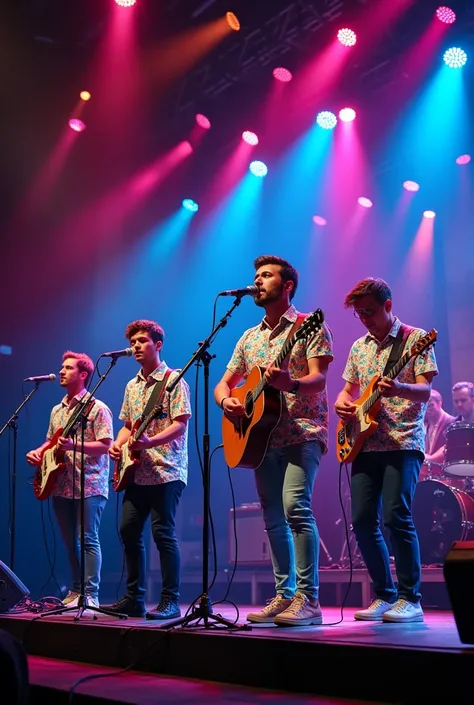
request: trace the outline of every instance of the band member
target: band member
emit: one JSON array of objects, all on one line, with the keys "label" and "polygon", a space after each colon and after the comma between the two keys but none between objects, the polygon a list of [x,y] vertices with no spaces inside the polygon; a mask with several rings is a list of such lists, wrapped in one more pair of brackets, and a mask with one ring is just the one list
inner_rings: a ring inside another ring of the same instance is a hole
[{"label": "band member", "polygon": [[448,427],[455,421],[455,417],[452,416],[445,411],[442,406],[442,397],[439,391],[432,389],[429,401],[427,405],[425,417],[425,462],[442,464],[444,460],[445,448],[445,434]]},{"label": "band member", "polygon": [[258,289],[254,303],[265,311],[265,316],[259,325],[247,330],[239,340],[225,372],[214,393],[215,400],[230,420],[245,413],[242,404],[231,395],[231,390],[247,377],[255,365],[266,367],[265,378],[269,384],[283,393],[283,414],[271,437],[269,448],[262,463],[255,472],[256,487],[263,511],[263,517],[271,549],[276,595],[263,610],[248,614],[247,619],[252,622],[296,626],[322,623],[322,616],[319,600],[319,535],[311,504],[313,487],[322,454],[327,452],[328,410],[326,391],[326,373],[333,358],[331,333],[325,324],[310,342],[297,341],[281,370],[272,366],[299,315],[292,303],[298,284],[298,273],[285,259],[270,254],[256,258],[254,282]]},{"label": "band member", "polygon": [[[134,481],[124,492],[120,533],[124,548],[127,571],[126,595],[107,609],[134,617],[146,617],[150,619],[171,619],[180,616],[179,600],[180,588],[180,552],[175,529],[175,517],[180,498],[187,481],[188,461],[188,421],[191,416],[189,385],[182,378],[170,394],[164,393],[162,413],[152,421],[144,433],[136,440],[130,440],[132,427],[142,416],[155,385],[165,379],[170,368],[159,358],[164,339],[164,331],[155,321],[137,320],[128,325],[125,335],[141,368],[136,376],[129,381],[126,387],[120,417],[124,424],[108,453],[115,462],[121,459],[122,446],[127,442],[130,451],[140,451],[140,460],[134,474]],[[145,524],[150,514],[152,535],[160,556],[162,583],[161,599],[156,608],[146,613],[145,605],[145,581],[146,557],[143,534]],[[177,373],[171,372],[167,386],[175,379]]]},{"label": "band member", "polygon": [[[353,402],[361,395],[375,374],[380,374],[378,389],[382,396],[382,406],[377,418],[379,425],[374,435],[368,438],[352,464],[351,481],[352,523],[358,545],[373,582],[376,597],[368,608],[355,612],[355,618],[361,620],[380,620],[394,622],[417,622],[423,620],[423,612],[420,602],[421,568],[419,543],[411,512],[412,502],[424,454],[424,417],[431,390],[432,378],[438,373],[433,349],[429,348],[411,360],[395,380],[383,375],[392,348],[402,330],[407,348],[425,331],[408,328],[393,315],[391,289],[383,279],[366,278],[360,281],[346,296],[344,306],[353,308],[354,315],[361,320],[368,332],[352,345],[343,375],[346,384],[336,399],[335,410],[344,423],[353,419],[356,408]],[[398,592],[392,579],[388,549],[380,528],[380,510],[383,505],[383,522],[390,532],[398,581]]]},{"label": "band member", "polygon": [[471,382],[466,382],[462,381],[455,384],[452,388],[453,405],[458,415],[455,422],[474,423],[474,384]]},{"label": "band member", "polygon": [[[95,398],[93,405],[87,412],[87,422],[84,433],[84,445],[82,449],[82,432],[80,424],[75,436],[58,438],[58,449],[66,451],[66,470],[58,475],[52,493],[52,504],[66,550],[72,576],[71,588],[62,602],[71,607],[77,606],[81,587],[80,562],[80,477],[83,451],[85,493],[84,508],[85,600],[87,604],[97,607],[102,559],[99,532],[101,518],[108,496],[109,464],[108,450],[113,442],[113,426],[111,410],[102,402]],[[37,466],[41,461],[41,454],[59,429],[64,429],[77,404],[88,394],[86,388],[95,368],[92,360],[85,354],[68,351],[63,354],[63,361],[59,376],[60,385],[66,390],[66,396],[52,410],[45,442],[38,448],[27,453],[26,457],[29,464]]]}]

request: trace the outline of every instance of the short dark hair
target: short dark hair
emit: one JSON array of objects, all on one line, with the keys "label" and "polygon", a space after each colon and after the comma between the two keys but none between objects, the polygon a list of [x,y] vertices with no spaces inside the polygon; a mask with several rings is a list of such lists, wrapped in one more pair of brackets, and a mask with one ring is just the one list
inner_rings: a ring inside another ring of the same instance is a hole
[{"label": "short dark hair", "polygon": [[84,353],[77,353],[69,350],[64,352],[62,358],[63,363],[67,359],[75,359],[77,362],[77,367],[80,372],[87,372],[87,376],[85,380],[85,386],[87,386],[91,378],[94,371],[94,364],[92,360],[89,356]]},{"label": "short dark hair", "polygon": [[261,255],[254,260],[254,266],[255,270],[267,264],[274,264],[280,266],[281,270],[280,274],[283,282],[292,281],[293,283],[293,289],[291,290],[289,298],[292,300],[297,290],[299,275],[297,271],[287,260],[275,255]]},{"label": "short dark hair", "polygon": [[344,306],[348,308],[354,305],[361,298],[372,295],[376,299],[378,303],[383,304],[388,300],[392,300],[392,292],[387,282],[380,278],[375,278],[369,277],[359,281],[346,296],[344,302]]},{"label": "short dark hair", "polygon": [[164,330],[159,324],[153,321],[144,319],[140,319],[132,322],[128,325],[125,331],[125,336],[129,341],[137,332],[144,331],[148,333],[152,339],[154,343],[160,342],[164,342]]},{"label": "short dark hair", "polygon": [[455,383],[453,387],[452,388],[452,392],[459,391],[464,388],[468,389],[471,397],[474,397],[474,384],[471,382],[465,381],[461,381],[456,383]]}]

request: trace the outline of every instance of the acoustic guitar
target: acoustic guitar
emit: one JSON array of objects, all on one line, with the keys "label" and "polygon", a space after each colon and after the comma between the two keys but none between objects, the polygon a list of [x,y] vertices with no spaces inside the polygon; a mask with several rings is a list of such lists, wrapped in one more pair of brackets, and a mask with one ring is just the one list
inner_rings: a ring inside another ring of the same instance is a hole
[{"label": "acoustic guitar", "polygon": [[[356,407],[356,418],[346,423],[339,420],[336,431],[336,455],[339,463],[351,463],[357,456],[366,440],[375,433],[379,425],[376,419],[382,403],[382,396],[377,388],[381,375],[375,375],[359,398],[353,402]],[[437,331],[433,329],[416,340],[410,348],[391,369],[385,376],[394,380],[412,358],[420,354],[437,340]]]},{"label": "acoustic guitar", "polygon": [[[256,469],[262,462],[268,447],[271,434],[280,420],[282,411],[282,393],[267,383],[264,378],[265,367],[255,366],[250,372],[244,384],[231,390],[230,396],[239,399],[245,410],[244,415],[231,420],[224,415],[222,423],[222,431],[224,454],[227,465],[232,468],[237,467]],[[290,353],[297,341],[310,338],[320,329],[324,321],[324,315],[320,308],[309,315],[290,338],[286,340],[273,365],[279,368]]]}]

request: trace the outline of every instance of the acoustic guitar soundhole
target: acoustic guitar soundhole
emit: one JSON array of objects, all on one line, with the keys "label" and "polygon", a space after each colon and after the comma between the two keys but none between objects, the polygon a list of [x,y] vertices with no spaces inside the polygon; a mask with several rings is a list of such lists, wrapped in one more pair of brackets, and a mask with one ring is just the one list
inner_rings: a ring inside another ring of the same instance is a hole
[{"label": "acoustic guitar soundhole", "polygon": [[249,392],[246,396],[244,405],[245,411],[245,413],[247,417],[251,417],[253,415],[254,411],[254,402],[252,392]]}]

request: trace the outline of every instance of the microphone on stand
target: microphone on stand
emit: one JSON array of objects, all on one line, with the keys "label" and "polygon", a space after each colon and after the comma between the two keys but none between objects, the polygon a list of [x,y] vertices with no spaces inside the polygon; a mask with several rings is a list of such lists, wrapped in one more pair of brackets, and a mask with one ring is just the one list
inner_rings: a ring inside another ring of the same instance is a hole
[{"label": "microphone on stand", "polygon": [[220,292],[218,296],[235,296],[240,297],[248,295],[255,297],[259,291],[258,287],[254,285],[252,285],[242,288],[227,290]]},{"label": "microphone on stand", "polygon": [[122,357],[128,357],[132,356],[133,352],[132,348],[130,347],[120,350],[113,351],[107,352],[102,354],[101,357],[110,357],[116,359]]},{"label": "microphone on stand", "polygon": [[51,374],[28,377],[23,380],[25,382],[36,382],[38,383],[48,381],[55,381],[56,379],[56,375],[52,373]]}]

